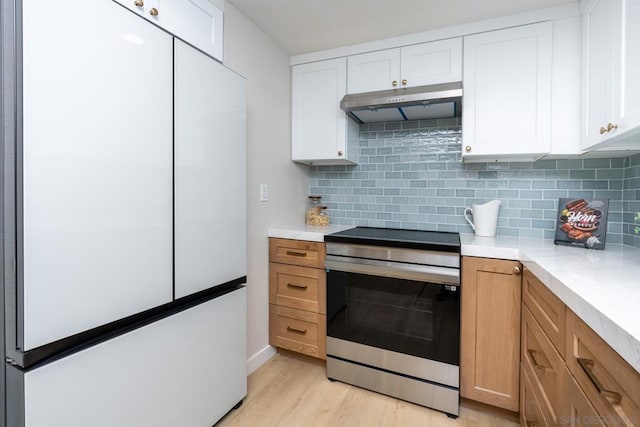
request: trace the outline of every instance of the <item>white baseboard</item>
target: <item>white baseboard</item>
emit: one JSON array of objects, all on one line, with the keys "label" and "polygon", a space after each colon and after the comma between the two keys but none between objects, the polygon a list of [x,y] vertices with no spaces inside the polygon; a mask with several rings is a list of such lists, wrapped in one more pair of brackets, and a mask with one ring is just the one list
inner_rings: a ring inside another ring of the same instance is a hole
[{"label": "white baseboard", "polygon": [[270,359],[276,354],[276,348],[268,345],[250,357],[247,362],[247,375],[251,374]]}]

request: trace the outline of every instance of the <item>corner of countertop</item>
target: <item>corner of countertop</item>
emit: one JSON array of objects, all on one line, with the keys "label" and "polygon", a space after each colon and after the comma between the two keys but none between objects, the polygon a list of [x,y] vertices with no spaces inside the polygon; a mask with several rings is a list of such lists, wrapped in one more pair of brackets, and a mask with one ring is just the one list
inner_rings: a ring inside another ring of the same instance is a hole
[{"label": "corner of countertop", "polygon": [[309,225],[302,223],[268,227],[267,233],[268,237],[319,242],[324,242],[324,237],[325,235],[353,228],[355,226],[349,225],[339,225],[331,224],[325,227]]}]

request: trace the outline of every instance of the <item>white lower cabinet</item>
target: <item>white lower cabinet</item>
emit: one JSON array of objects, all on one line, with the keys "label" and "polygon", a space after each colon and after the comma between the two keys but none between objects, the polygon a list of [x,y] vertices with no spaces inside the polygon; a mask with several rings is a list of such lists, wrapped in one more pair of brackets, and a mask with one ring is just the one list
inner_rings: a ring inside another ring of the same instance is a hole
[{"label": "white lower cabinet", "polygon": [[504,160],[531,160],[539,158],[550,152],[551,128],[552,26],[552,22],[543,22],[468,36],[464,38],[464,57],[463,84],[464,88],[463,117],[463,160],[468,161],[484,161],[500,158]]},{"label": "white lower cabinet", "polygon": [[292,66],[292,160],[308,164],[355,164],[357,154],[353,145],[357,142],[359,126],[340,109],[340,101],[346,93],[346,57]]}]

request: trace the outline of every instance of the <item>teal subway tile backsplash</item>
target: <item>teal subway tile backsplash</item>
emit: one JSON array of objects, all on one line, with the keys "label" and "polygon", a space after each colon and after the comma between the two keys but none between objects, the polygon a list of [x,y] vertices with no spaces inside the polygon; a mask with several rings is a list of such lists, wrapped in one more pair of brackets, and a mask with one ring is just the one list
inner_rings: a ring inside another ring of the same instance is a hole
[{"label": "teal subway tile backsplash", "polygon": [[360,164],[351,166],[311,166],[310,194],[322,195],[333,224],[448,231],[473,233],[463,216],[465,207],[495,199],[501,200],[497,234],[501,236],[553,238],[558,197],[608,198],[610,202],[607,241],[640,247],[640,234],[636,235],[635,213],[640,211],[640,155],[625,158],[549,160],[523,162],[461,163],[462,139],[459,119],[434,119],[429,120],[368,124],[360,127]]},{"label": "teal subway tile backsplash", "polygon": [[640,154],[625,159],[623,181],[622,218],[622,230],[624,243],[631,246],[640,247]]}]

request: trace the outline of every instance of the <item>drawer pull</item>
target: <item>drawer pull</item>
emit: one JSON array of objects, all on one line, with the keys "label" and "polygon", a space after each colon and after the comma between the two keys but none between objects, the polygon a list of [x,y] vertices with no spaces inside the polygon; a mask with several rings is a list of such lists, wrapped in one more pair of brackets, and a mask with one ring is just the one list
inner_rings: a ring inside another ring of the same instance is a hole
[{"label": "drawer pull", "polygon": [[528,427],[537,427],[538,425],[538,423],[533,421],[525,421],[525,426]]},{"label": "drawer pull", "polygon": [[302,289],[307,289],[308,287],[307,285],[303,285],[291,283],[287,283],[287,287],[291,288]]},{"label": "drawer pull", "polygon": [[290,256],[305,257],[307,256],[307,253],[305,252],[300,252],[288,250],[287,249],[286,254]]},{"label": "drawer pull", "polygon": [[538,363],[535,356],[536,351],[531,349],[527,349],[527,352],[532,362],[535,369],[541,370],[543,371],[547,369],[545,366],[538,364]]},{"label": "drawer pull", "polygon": [[604,397],[612,400],[614,403],[619,404],[621,403],[622,397],[620,393],[613,391],[605,389],[597,378],[594,374],[592,370],[594,366],[594,361],[590,359],[580,358],[576,358],[578,363],[586,374],[591,382],[594,386],[599,394]]},{"label": "drawer pull", "polygon": [[307,333],[307,329],[299,329],[289,326],[287,326],[287,331],[296,333],[300,334],[304,334],[303,335]]}]

